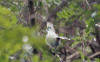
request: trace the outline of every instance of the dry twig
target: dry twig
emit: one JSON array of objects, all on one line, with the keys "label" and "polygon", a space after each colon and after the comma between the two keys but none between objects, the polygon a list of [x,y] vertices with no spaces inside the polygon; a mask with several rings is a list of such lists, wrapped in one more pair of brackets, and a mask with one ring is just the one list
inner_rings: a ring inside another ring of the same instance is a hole
[{"label": "dry twig", "polygon": [[68,52],[72,51],[76,51],[74,50],[79,46],[83,44],[79,43],[77,45],[72,48],[70,48],[67,50],[66,51]]},{"label": "dry twig", "polygon": [[90,56],[88,57],[91,58],[92,58],[98,55],[100,55],[100,52],[98,52]]},{"label": "dry twig", "polygon": [[68,60],[76,56],[77,55],[79,55],[79,52],[76,52],[71,55],[67,57],[66,56],[66,60]]},{"label": "dry twig", "polygon": [[89,7],[90,10],[91,8],[87,0],[85,0],[87,4]]},{"label": "dry twig", "polygon": [[65,51],[69,52],[74,51],[76,52],[77,51],[73,48],[71,48],[67,43],[67,47],[70,49]]},{"label": "dry twig", "polygon": [[23,0],[23,4],[22,9],[20,12],[20,16],[18,17],[20,17],[18,23],[20,23],[23,15],[23,7],[25,6],[26,0]]}]

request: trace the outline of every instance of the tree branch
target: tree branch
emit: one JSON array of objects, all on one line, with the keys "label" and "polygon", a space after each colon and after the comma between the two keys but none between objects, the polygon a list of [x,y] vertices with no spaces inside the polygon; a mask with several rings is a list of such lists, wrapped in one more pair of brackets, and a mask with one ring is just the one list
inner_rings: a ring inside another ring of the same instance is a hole
[{"label": "tree branch", "polygon": [[[28,5],[30,14],[31,15],[35,13],[34,8],[34,0],[28,0]],[[35,25],[35,18],[30,19],[30,15],[29,17],[29,23],[31,26]]]},{"label": "tree branch", "polygon": [[71,55],[67,57],[66,56],[66,60],[68,60],[80,54],[78,53],[80,52],[76,52]]},{"label": "tree branch", "polygon": [[56,16],[57,12],[61,10],[64,6],[67,6],[68,2],[68,0],[63,0],[61,4],[52,10],[46,18],[46,21],[45,21],[41,24],[41,28],[42,30],[45,26],[47,21],[48,22],[50,22],[50,20],[51,18]]},{"label": "tree branch", "polygon": [[100,55],[100,52],[98,52],[90,56],[88,57],[91,58],[92,58],[98,55]]}]

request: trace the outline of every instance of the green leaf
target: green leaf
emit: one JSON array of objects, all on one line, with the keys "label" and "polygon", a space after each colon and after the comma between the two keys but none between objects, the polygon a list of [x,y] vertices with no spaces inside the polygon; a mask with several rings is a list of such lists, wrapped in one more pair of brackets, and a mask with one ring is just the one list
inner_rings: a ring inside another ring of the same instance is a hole
[{"label": "green leaf", "polygon": [[13,15],[11,24],[14,25],[15,25],[17,21],[16,16],[14,16]]},{"label": "green leaf", "polygon": [[73,47],[79,43],[81,41],[76,41],[70,46]]},{"label": "green leaf", "polygon": [[34,62],[39,62],[39,57],[36,55],[32,57]]},{"label": "green leaf", "polygon": [[65,26],[65,22],[61,22],[60,27],[61,27]]},{"label": "green leaf", "polygon": [[64,34],[62,33],[58,36],[64,36]]},{"label": "green leaf", "polygon": [[74,60],[73,62],[82,62],[82,60],[80,59],[76,59],[78,60]]},{"label": "green leaf", "polygon": [[95,58],[96,61],[99,62],[100,62],[100,59],[99,58]]},{"label": "green leaf", "polygon": [[17,11],[17,8],[14,4],[11,8],[11,11]]},{"label": "green leaf", "polygon": [[100,4],[94,4],[93,7],[95,7],[99,9],[100,9]]},{"label": "green leaf", "polygon": [[0,13],[5,15],[10,14],[10,10],[9,10],[6,8],[0,5]]},{"label": "green leaf", "polygon": [[43,6],[42,1],[39,1],[38,6],[42,7]]},{"label": "green leaf", "polygon": [[85,60],[83,53],[80,49],[78,52],[80,53],[82,61],[83,60]]},{"label": "green leaf", "polygon": [[91,59],[87,58],[87,62],[91,62]]}]

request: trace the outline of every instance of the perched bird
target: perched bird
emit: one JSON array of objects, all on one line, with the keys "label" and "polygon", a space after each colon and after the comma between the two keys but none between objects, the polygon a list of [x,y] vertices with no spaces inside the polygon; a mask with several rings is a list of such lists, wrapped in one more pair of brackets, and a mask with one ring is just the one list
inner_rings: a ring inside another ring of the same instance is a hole
[{"label": "perched bird", "polygon": [[50,48],[51,49],[55,48],[61,44],[61,39],[65,39],[70,40],[70,39],[66,37],[58,36],[55,32],[54,27],[53,29],[53,24],[49,22],[47,22],[47,30],[46,28],[47,33],[46,38],[46,42],[47,44]]}]

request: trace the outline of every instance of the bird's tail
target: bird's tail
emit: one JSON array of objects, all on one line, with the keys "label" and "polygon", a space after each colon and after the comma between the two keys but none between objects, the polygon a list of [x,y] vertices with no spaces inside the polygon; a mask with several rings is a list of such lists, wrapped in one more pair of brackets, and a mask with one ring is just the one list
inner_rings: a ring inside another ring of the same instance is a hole
[{"label": "bird's tail", "polygon": [[71,40],[69,38],[60,36],[58,38],[69,40]]}]

